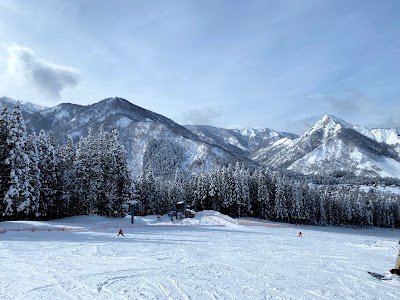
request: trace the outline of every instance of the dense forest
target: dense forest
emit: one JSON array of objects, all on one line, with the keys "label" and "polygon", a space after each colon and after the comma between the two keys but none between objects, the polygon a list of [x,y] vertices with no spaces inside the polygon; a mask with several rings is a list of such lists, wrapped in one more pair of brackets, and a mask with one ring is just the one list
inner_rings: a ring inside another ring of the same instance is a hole
[{"label": "dense forest", "polygon": [[[337,172],[328,177],[308,176],[250,167],[240,163],[218,166],[206,173],[188,174],[178,167],[166,173],[165,165],[162,170],[152,169],[159,164],[146,166],[141,177],[133,179],[127,165],[126,153],[119,140],[118,131],[106,132],[101,126],[96,132],[92,130],[75,145],[71,138],[65,145],[55,145],[52,135],[42,131],[37,135],[27,133],[19,106],[12,110],[3,109],[0,115],[0,221],[23,219],[40,220],[60,218],[68,216],[96,213],[100,215],[109,216],[121,215],[128,211],[127,200],[138,199],[136,211],[140,214],[163,214],[173,209],[177,201],[185,201],[195,210],[215,210],[233,217],[249,217],[302,224],[365,227],[375,226],[386,227],[400,227],[400,196],[381,192],[374,188],[374,184],[399,184],[398,179],[366,178],[358,178],[351,174]],[[371,184],[370,190],[362,191],[357,184]],[[165,147],[165,158],[171,150]]]},{"label": "dense forest", "polygon": [[91,129],[86,137],[82,137],[75,146],[70,138],[65,145],[55,145],[52,135],[42,131],[37,135],[33,133],[28,135],[21,112],[18,106],[12,112],[4,108],[0,114],[0,179],[0,220],[30,219],[35,220],[52,219],[96,212],[102,215],[112,215],[114,211],[122,212],[127,200],[131,198],[132,190],[132,181],[127,165],[125,150],[119,141],[117,129],[108,134],[101,127],[95,134]]},{"label": "dense forest", "polygon": [[250,217],[301,224],[365,227],[377,226],[384,227],[400,227],[400,199],[398,195],[380,192],[372,186],[365,193],[357,186],[345,184],[341,185],[319,185],[303,180],[295,180],[279,172],[273,172],[263,169],[254,169],[250,170],[242,164],[237,163],[233,166],[219,167],[206,174],[198,174],[186,179],[181,170],[177,169],[174,178],[169,181],[155,176],[152,170],[147,171],[136,183],[136,196],[139,201],[139,211],[143,214],[162,214],[173,208],[175,203],[183,200],[190,204],[194,210],[215,210],[233,217]]}]

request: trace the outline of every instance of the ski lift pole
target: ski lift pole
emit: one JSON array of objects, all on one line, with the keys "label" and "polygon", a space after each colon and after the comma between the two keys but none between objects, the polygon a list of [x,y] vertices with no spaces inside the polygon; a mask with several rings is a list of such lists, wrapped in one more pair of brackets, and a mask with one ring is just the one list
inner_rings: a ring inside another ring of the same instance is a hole
[{"label": "ski lift pole", "polygon": [[131,205],[131,224],[134,224],[134,205],[138,203],[137,202],[136,200],[131,200],[126,202]]}]

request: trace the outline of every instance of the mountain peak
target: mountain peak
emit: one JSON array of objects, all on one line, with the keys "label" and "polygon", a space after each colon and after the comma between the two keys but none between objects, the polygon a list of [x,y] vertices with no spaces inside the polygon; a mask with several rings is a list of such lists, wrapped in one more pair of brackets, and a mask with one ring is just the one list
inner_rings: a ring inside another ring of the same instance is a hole
[{"label": "mountain peak", "polygon": [[330,122],[334,122],[334,123],[342,125],[347,127],[349,124],[341,119],[336,117],[332,115],[327,114],[320,120],[324,123]]},{"label": "mountain peak", "polygon": [[109,98],[105,98],[105,99],[101,101],[107,101],[107,102],[111,101],[109,102],[118,101],[127,101],[126,99],[119,97],[107,97]]},{"label": "mountain peak", "polygon": [[[332,115],[327,114],[318,121],[306,132],[300,138],[305,141],[310,139],[312,137],[318,139],[316,140],[324,141],[340,132],[342,128],[351,128],[351,125],[344,121]],[[315,141],[312,143],[315,144]]]},{"label": "mountain peak", "polygon": [[316,122],[314,126],[306,133],[309,134],[321,129],[326,130],[337,130],[342,127],[351,127],[351,125],[344,121],[332,115],[330,115],[326,114],[323,118]]}]

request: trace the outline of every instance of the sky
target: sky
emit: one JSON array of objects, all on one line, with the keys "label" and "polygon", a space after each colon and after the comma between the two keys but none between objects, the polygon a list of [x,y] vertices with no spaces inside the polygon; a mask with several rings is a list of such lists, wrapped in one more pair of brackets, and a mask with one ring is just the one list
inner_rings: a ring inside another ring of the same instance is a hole
[{"label": "sky", "polygon": [[247,1],[231,0],[108,1],[74,0],[0,0],[0,95],[51,107],[64,102],[88,105],[109,97],[122,97],[137,105],[163,115],[183,125],[192,124],[231,128],[267,128],[301,134],[326,114],[334,115],[352,124],[369,127],[400,127],[400,0],[371,1],[367,0],[251,0]]}]

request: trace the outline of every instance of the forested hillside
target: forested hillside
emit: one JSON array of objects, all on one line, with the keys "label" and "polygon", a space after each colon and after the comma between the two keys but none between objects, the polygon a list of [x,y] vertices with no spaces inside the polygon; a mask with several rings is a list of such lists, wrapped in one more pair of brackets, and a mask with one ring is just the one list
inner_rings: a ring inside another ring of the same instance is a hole
[{"label": "forested hillside", "polygon": [[[3,109],[0,115],[0,162],[1,166],[0,199],[0,220],[30,219],[40,220],[95,213],[106,216],[121,215],[128,211],[127,200],[138,199],[137,212],[142,215],[153,214],[164,214],[175,207],[176,202],[184,200],[196,210],[215,210],[234,217],[251,217],[302,224],[367,227],[373,226],[392,227],[400,227],[400,199],[398,195],[383,193],[373,188],[366,192],[362,191],[355,185],[340,185],[336,182],[320,180],[310,177],[304,177],[269,170],[260,167],[248,166],[238,162],[234,165],[217,166],[206,172],[191,174],[185,173],[178,163],[168,159],[169,153],[174,150],[168,146],[168,141],[154,141],[146,154],[150,163],[146,165],[141,176],[133,178],[129,169],[125,150],[119,140],[118,130],[107,132],[101,127],[89,130],[87,136],[82,136],[76,145],[70,138],[65,144],[56,145],[53,136],[44,132],[28,134],[18,105],[13,110]],[[347,174],[336,174],[338,178]],[[162,166],[156,170],[153,166]]]}]

